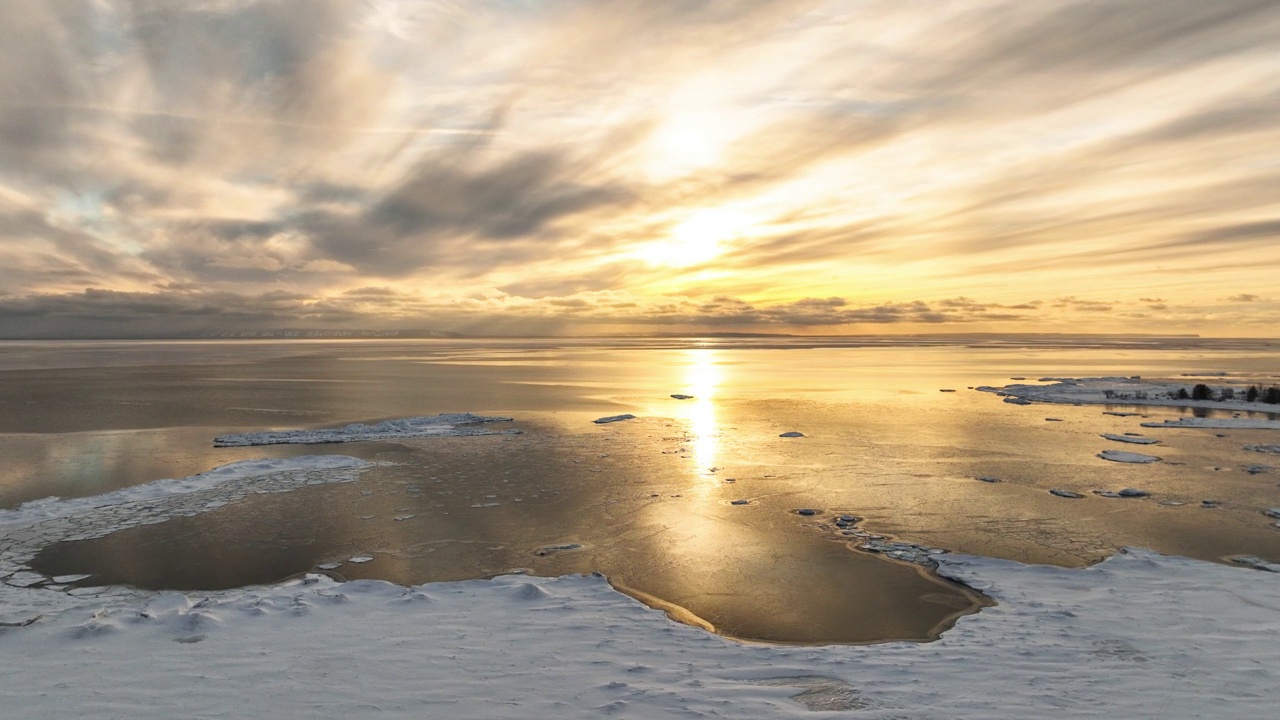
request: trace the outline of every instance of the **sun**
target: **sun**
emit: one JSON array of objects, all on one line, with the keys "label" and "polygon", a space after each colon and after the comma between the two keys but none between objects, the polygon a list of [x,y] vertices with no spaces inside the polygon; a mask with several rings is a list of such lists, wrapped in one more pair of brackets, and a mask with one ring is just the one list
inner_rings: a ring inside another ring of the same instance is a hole
[{"label": "sun", "polygon": [[724,208],[710,208],[696,211],[672,227],[667,238],[647,244],[638,251],[639,256],[651,264],[669,267],[688,267],[709,262],[725,253],[732,242],[743,236],[754,223],[747,215],[738,211]]}]

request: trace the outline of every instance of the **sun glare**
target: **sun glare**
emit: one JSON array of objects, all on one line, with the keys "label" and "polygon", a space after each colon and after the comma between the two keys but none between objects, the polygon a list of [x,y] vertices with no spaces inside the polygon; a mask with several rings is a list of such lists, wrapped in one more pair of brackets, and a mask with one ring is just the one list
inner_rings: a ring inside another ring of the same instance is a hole
[{"label": "sun glare", "polygon": [[639,251],[640,257],[651,264],[672,267],[687,267],[708,262],[723,254],[728,248],[728,244],[742,236],[752,223],[751,219],[739,211],[721,208],[713,208],[694,212],[672,228],[667,238],[648,244]]},{"label": "sun glare", "polygon": [[669,180],[714,164],[719,160],[721,152],[721,137],[714,114],[704,113],[685,113],[662,124],[650,139],[648,157],[644,166],[645,173],[653,180]]}]

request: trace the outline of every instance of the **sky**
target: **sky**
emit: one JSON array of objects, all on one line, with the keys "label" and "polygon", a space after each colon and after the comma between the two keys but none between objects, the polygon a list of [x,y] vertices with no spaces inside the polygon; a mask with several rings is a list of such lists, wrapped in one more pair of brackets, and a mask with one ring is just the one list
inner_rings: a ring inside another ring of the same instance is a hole
[{"label": "sky", "polygon": [[1195,333],[1218,336],[1274,336],[1280,316],[1280,8],[1276,0],[687,0],[5,0],[0,33],[0,337],[161,336],[282,328],[444,330],[476,334],[1075,332]]}]

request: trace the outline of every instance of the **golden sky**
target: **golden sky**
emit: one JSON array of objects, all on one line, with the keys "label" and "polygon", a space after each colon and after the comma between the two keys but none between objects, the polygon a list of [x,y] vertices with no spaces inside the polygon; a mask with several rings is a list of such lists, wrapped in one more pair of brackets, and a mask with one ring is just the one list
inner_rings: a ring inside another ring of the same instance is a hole
[{"label": "golden sky", "polygon": [[6,0],[0,30],[0,336],[183,334],[290,327],[454,330],[471,333],[571,334],[723,331],[822,334],[920,332],[1136,332],[1271,336],[1280,318],[1280,4],[1272,0],[893,0],[656,2],[597,0]]}]

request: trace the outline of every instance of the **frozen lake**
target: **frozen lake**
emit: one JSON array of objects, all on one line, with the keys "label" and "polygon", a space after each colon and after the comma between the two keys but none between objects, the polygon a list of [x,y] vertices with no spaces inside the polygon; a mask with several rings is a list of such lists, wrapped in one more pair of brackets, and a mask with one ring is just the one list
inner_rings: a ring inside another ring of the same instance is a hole
[{"label": "frozen lake", "polygon": [[[975,338],[828,340],[769,338],[678,340],[0,343],[0,504],[8,509],[45,496],[89,497],[163,478],[181,478],[238,460],[333,453],[372,461],[356,480],[243,497],[198,513],[43,547],[32,566],[49,576],[89,574],[83,583],[200,590],[272,582],[325,567],[338,579],[377,578],[406,584],[485,577],[520,569],[541,576],[600,571],[616,586],[691,623],[743,638],[798,642],[856,642],[930,638],[976,604],[972,592],[913,565],[850,549],[850,529],[936,548],[1026,562],[1079,566],[1100,560],[1124,545],[1210,560],[1245,554],[1280,561],[1280,532],[1262,511],[1280,504],[1276,456],[1245,449],[1278,441],[1275,431],[1142,428],[1143,422],[1228,412],[1160,407],[1016,404],[968,388],[1056,377],[1135,375],[1178,379],[1187,374],[1276,383],[1280,347],[1248,342]],[[337,444],[214,448],[213,437],[232,433],[314,428],[461,411],[515,418],[501,427],[522,433]],[[1139,449],[1102,436],[1157,439],[1139,448],[1159,463],[1107,462],[1102,453]],[[598,426],[592,420],[623,413],[637,418]],[[1103,497],[1125,488],[1151,493],[1145,497]],[[1076,492],[1080,500],[1050,495],[1049,489]]]}]

